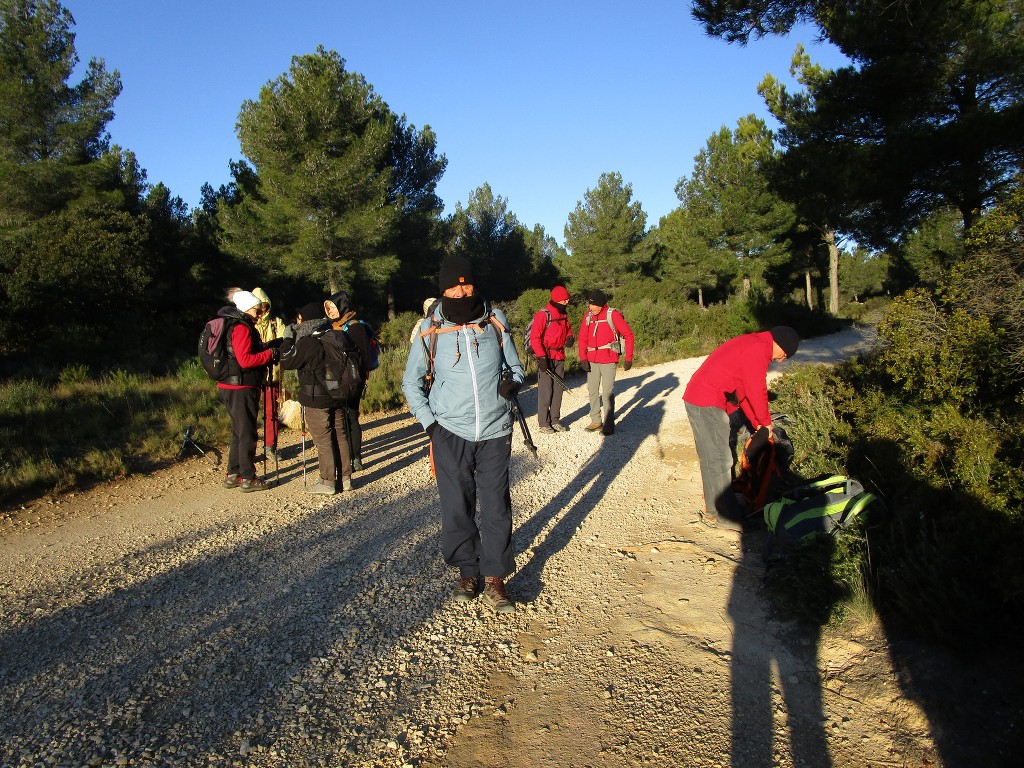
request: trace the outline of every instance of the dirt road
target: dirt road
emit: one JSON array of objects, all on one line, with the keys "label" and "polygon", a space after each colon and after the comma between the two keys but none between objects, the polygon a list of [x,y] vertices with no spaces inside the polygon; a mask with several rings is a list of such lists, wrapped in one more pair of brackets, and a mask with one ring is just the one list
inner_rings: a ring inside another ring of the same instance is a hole
[{"label": "dirt road", "polygon": [[[519,608],[514,616],[496,616],[480,603],[454,604],[447,596],[452,582],[437,553],[436,493],[426,468],[424,435],[405,413],[376,416],[365,425],[366,465],[353,491],[327,500],[304,494],[301,448],[289,431],[277,489],[249,495],[219,487],[220,472],[198,456],[163,471],[12,511],[0,521],[0,734],[0,765],[489,766],[774,766],[959,765],[963,754],[982,758],[976,765],[1002,765],[1004,742],[964,738],[970,719],[940,705],[946,695],[974,704],[985,669],[961,668],[957,679],[938,684],[946,658],[915,646],[896,654],[880,623],[868,615],[824,636],[775,617],[762,593],[761,539],[700,527],[700,483],[680,392],[699,359],[619,373],[616,434],[606,438],[585,431],[585,389],[578,380],[564,404],[570,433],[535,436],[540,454],[532,458],[517,435],[513,459],[517,570],[508,587]],[[823,361],[872,342],[863,333],[805,344],[800,354]],[[1000,685],[985,691],[994,710],[1011,705]],[[306,472],[315,472],[315,457],[307,445]],[[523,407],[532,412],[535,394],[526,392]]]}]

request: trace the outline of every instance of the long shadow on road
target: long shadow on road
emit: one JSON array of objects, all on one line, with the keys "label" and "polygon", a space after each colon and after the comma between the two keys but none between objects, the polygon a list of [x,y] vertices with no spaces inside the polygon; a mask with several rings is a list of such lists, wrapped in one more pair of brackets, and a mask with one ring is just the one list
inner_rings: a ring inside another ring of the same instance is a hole
[{"label": "long shadow on road", "polygon": [[[80,604],[54,610],[42,593],[2,608],[6,628],[0,635],[0,730],[6,735],[0,750],[0,765],[14,765],[49,754],[78,764],[122,758],[204,764],[243,754],[252,746],[277,744],[297,722],[320,723],[311,730],[342,740],[340,727],[367,705],[360,699],[377,686],[375,707],[382,714],[399,705],[397,673],[386,666],[386,654],[441,608],[446,598],[438,556],[434,489],[429,485],[396,499],[384,516],[370,493],[304,514],[288,526],[272,527],[256,518],[239,530],[213,528],[130,555],[100,572],[81,572],[75,592],[92,596]],[[385,716],[360,724],[360,744],[385,736]],[[405,658],[410,667],[436,665],[442,675],[446,666],[442,660],[414,653]],[[319,743],[326,755],[346,747]]]},{"label": "long shadow on road", "polygon": [[644,379],[652,374],[632,378],[627,401],[621,408],[614,435],[604,438],[605,442],[580,468],[575,477],[515,531],[513,545],[517,555],[530,551],[530,558],[521,565],[510,583],[510,589],[518,599],[533,601],[543,592],[548,561],[568,544],[586,518],[594,510],[629,461],[633,459],[644,439],[656,433],[664,415],[664,404],[651,402],[663,392],[677,387],[678,379],[673,375],[660,376],[636,387],[636,378]]}]

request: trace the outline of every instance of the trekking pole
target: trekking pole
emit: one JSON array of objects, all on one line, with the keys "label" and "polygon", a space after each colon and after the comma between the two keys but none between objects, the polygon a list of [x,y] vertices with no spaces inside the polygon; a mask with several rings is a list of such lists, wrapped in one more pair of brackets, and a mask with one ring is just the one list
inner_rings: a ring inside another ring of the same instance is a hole
[{"label": "trekking pole", "polygon": [[278,412],[278,403],[276,395],[272,401],[271,405],[272,411],[272,422],[275,435],[274,446],[274,464],[275,468],[274,479],[274,485],[276,488],[279,484],[279,435]]},{"label": "trekking pole", "polygon": [[525,444],[528,449],[536,456],[537,452],[537,448],[533,441],[517,396],[516,392],[510,392],[510,400],[512,411],[522,430]]},{"label": "trekking pole", "polygon": [[[267,442],[266,444],[267,436],[266,422],[268,391],[265,385],[263,388],[263,415],[264,437],[264,452],[262,456],[263,470],[263,479],[266,480],[267,476]],[[257,448],[258,446],[258,433],[257,435]]]},{"label": "trekking pole", "polygon": [[572,392],[572,390],[561,377],[556,374],[548,368],[543,369],[564,392]]}]

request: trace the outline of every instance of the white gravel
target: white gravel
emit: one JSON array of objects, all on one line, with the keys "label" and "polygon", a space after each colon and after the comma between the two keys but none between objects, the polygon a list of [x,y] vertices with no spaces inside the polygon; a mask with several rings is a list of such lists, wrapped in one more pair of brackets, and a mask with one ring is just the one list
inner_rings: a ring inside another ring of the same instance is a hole
[{"label": "white gravel", "polygon": [[[425,436],[404,412],[366,419],[366,470],[356,475],[356,491],[323,500],[302,493],[302,465],[295,433],[287,431],[280,487],[252,495],[220,488],[220,473],[198,456],[165,471],[14,511],[0,525],[0,766],[339,766],[441,766],[457,730],[484,711],[506,713],[516,702],[487,698],[496,673],[521,682],[537,675],[557,675],[568,659],[547,653],[544,645],[594,611],[613,619],[630,594],[597,594],[610,577],[636,560],[636,547],[663,537],[668,520],[696,517],[699,497],[680,497],[668,484],[682,471],[691,494],[699,484],[692,467],[666,465],[666,443],[687,440],[681,388],[699,359],[619,373],[617,433],[608,439],[581,429],[587,420],[585,387],[579,379],[563,404],[571,432],[543,436],[529,420],[540,456],[527,453],[517,427],[513,460],[517,571],[508,588],[519,609],[513,616],[496,616],[483,604],[456,605],[448,596],[454,574],[439,560],[437,494],[428,472]],[[597,635],[580,645],[584,667],[626,663],[626,670],[602,683],[603,698],[614,701],[630,683],[629,665],[639,663],[635,648],[616,648],[615,637]],[[535,409],[535,389],[521,398],[528,414]],[[307,443],[308,469],[315,475],[315,455]],[[737,546],[717,543],[727,557]]]}]

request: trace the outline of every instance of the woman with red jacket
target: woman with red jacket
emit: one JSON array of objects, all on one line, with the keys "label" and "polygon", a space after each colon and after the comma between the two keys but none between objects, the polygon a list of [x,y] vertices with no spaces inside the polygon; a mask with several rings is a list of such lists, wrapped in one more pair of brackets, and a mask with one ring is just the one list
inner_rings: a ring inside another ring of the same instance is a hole
[{"label": "woman with red jacket", "polygon": [[752,435],[761,429],[772,430],[766,378],[770,362],[781,362],[796,353],[800,338],[795,330],[786,326],[779,326],[767,331],[742,335],[723,343],[708,356],[688,382],[683,398],[693,434],[700,467],[706,508],[701,517],[704,524],[740,530],[745,511],[732,490],[733,471],[735,460],[731,446],[731,414],[740,409],[749,423]]},{"label": "woman with red jacket", "polygon": [[540,431],[545,433],[566,432],[569,428],[560,422],[560,409],[562,397],[562,387],[557,385],[551,374],[563,380],[565,373],[565,347],[573,344],[574,340],[567,314],[567,306],[571,296],[562,285],[551,289],[551,301],[533,317],[530,328],[529,347],[537,362],[539,372],[537,413]]}]

